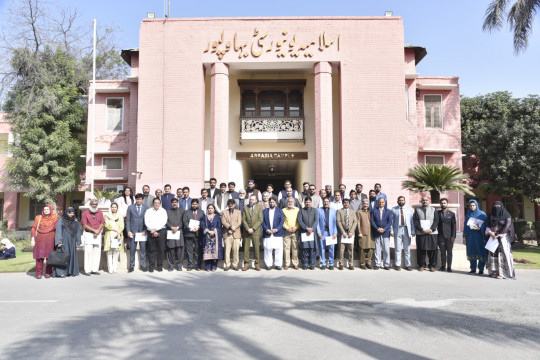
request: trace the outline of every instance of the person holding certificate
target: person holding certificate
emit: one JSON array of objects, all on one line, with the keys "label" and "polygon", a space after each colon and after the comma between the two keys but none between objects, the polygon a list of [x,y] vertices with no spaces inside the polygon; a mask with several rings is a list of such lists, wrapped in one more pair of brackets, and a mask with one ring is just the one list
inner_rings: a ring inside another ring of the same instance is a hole
[{"label": "person holding certificate", "polygon": [[[144,217],[148,207],[143,203],[145,200],[145,195],[139,192],[135,197],[135,204],[129,205],[126,213],[125,226],[129,241],[130,257],[130,261],[128,269],[128,272],[134,272],[135,258],[137,247],[140,249],[140,262],[142,271],[147,272],[146,257],[146,230],[144,222]],[[153,196],[152,203],[155,198]]]},{"label": "person holding certificate", "polygon": [[319,213],[319,219],[317,227],[317,232],[319,244],[320,269],[324,271],[327,265],[326,260],[326,249],[328,246],[328,266],[329,270],[334,270],[334,245],[337,244],[336,210],[330,206],[331,201],[330,197],[325,197],[323,200],[323,207],[318,209]]},{"label": "person holding certificate", "polygon": [[182,271],[184,256],[184,238],[182,229],[183,227],[183,220],[184,210],[179,207],[179,202],[177,198],[173,198],[171,201],[171,209],[167,210],[167,238],[166,243],[167,247],[166,254],[169,266],[168,271],[173,271],[176,267],[177,271]]},{"label": "person holding certificate", "polygon": [[414,221],[417,243],[417,260],[420,272],[426,268],[425,258],[427,253],[429,262],[428,265],[430,272],[436,272],[437,254],[437,229],[439,221],[438,213],[435,208],[429,205],[429,199],[424,196],[421,201],[422,205],[421,207],[415,209],[414,217]]},{"label": "person holding certificate", "polygon": [[360,255],[360,268],[364,270],[372,269],[372,264],[373,250],[375,247],[375,243],[372,235],[371,228],[371,212],[369,208],[370,204],[369,200],[366,197],[362,202],[362,208],[357,211],[358,237],[358,243]]},{"label": "person holding certificate", "polygon": [[487,261],[487,253],[485,247],[485,231],[487,223],[487,216],[484,211],[480,210],[477,200],[471,199],[468,203],[468,209],[466,213],[463,234],[463,242],[466,246],[466,250],[467,258],[470,262],[470,269],[469,274],[476,274],[477,268],[479,274],[483,274],[486,261]]},{"label": "person holding certificate", "polygon": [[310,270],[314,270],[317,253],[317,245],[318,241],[317,231],[317,227],[319,219],[319,213],[317,209],[312,207],[312,198],[308,196],[304,198],[304,208],[300,209],[298,216],[298,220],[300,232],[300,247],[302,254],[302,260],[303,270],[306,270],[309,265]]},{"label": "person holding certificate", "polygon": [[201,224],[201,228],[203,232],[202,245],[202,255],[205,262],[205,270],[215,272],[217,268],[219,260],[223,259],[223,247],[222,226],[221,217],[216,211],[216,207],[211,203],[207,208],[207,214],[202,217]]},{"label": "person holding certificate", "polygon": [[496,201],[493,206],[492,211],[488,218],[486,230],[486,233],[490,238],[486,246],[488,250],[488,272],[491,277],[498,279],[515,279],[515,274],[511,244],[514,240],[515,234],[511,215],[500,201]]},{"label": "person holding certificate", "polygon": [[199,209],[199,200],[195,198],[190,201],[190,209],[184,212],[183,220],[185,244],[187,248],[188,263],[187,264],[187,271],[191,271],[196,266],[197,270],[201,270],[202,262],[202,249],[200,249],[200,239],[201,235],[200,226],[200,221],[204,215],[203,211]]},{"label": "person holding certificate", "polygon": [[144,216],[145,225],[147,229],[148,235],[147,241],[148,245],[148,250],[149,272],[153,272],[155,267],[159,273],[163,270],[163,266],[167,231],[166,226],[168,218],[166,210],[161,206],[161,199],[156,197],[153,201],[153,207],[147,210]]},{"label": "person holding certificate", "polygon": [[268,208],[263,210],[263,221],[262,225],[263,233],[264,259],[267,271],[271,269],[274,264],[276,270],[282,270],[283,254],[283,242],[284,230],[283,225],[285,220],[283,210],[276,206],[277,204],[275,197],[269,197],[268,204],[269,204]]},{"label": "person holding certificate", "polygon": [[104,250],[107,254],[107,266],[109,274],[117,273],[118,260],[120,251],[124,251],[123,241],[124,219],[124,215],[119,211],[119,207],[117,203],[112,203],[107,214],[104,216],[105,220]]},{"label": "person holding certificate", "polygon": [[350,199],[346,197],[343,201],[343,209],[338,210],[337,215],[337,225],[339,232],[341,235],[340,251],[339,270],[343,270],[345,262],[344,259],[345,248],[348,252],[348,270],[354,270],[353,264],[354,250],[354,240],[357,227],[357,219],[355,211],[350,208]]},{"label": "person holding certificate", "polygon": [[91,199],[89,209],[84,212],[81,217],[82,223],[84,230],[84,269],[86,277],[92,275],[90,274],[100,275],[99,268],[101,257],[101,244],[102,240],[101,236],[104,229],[104,224],[105,222],[103,213],[98,208],[98,199]]}]

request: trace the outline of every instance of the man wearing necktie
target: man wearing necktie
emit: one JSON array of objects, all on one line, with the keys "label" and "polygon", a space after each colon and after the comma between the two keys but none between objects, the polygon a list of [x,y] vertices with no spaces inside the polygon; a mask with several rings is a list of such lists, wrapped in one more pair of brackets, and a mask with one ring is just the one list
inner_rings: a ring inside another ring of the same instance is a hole
[{"label": "man wearing necktie", "polygon": [[190,226],[190,221],[193,220],[192,225],[195,225],[195,222],[200,221],[204,214],[204,212],[199,209],[199,200],[195,198],[191,200],[191,210],[185,211],[183,219],[184,231],[184,242],[187,249],[188,264],[187,265],[187,271],[191,271],[196,266],[197,271],[201,270],[202,261],[201,236],[200,226]]},{"label": "man wearing necktie", "polygon": [[406,270],[412,271],[410,253],[411,239],[416,236],[416,231],[414,225],[414,210],[409,206],[405,205],[406,201],[404,196],[399,196],[397,201],[398,205],[392,209],[393,217],[393,223],[391,231],[391,236],[394,237],[395,249],[395,270],[401,270],[402,249],[404,250],[405,256],[405,262]]},{"label": "man wearing necktie", "polygon": [[126,213],[126,229],[129,241],[130,255],[130,262],[128,272],[133,272],[135,265],[135,259],[137,247],[137,243],[139,245],[140,253],[140,264],[143,271],[147,271],[146,258],[146,241],[136,241],[136,234],[141,232],[143,236],[146,236],[146,232],[144,216],[148,208],[143,202],[145,195],[139,192],[135,197],[135,203],[128,206]]},{"label": "man wearing necktie", "polygon": [[257,195],[253,194],[249,196],[249,204],[245,206],[242,212],[242,223],[244,232],[243,237],[244,241],[243,245],[244,249],[244,264],[243,271],[247,271],[250,266],[250,246],[252,243],[253,247],[255,260],[255,269],[260,272],[260,267],[259,263],[260,259],[260,248],[259,250],[261,233],[261,227],[263,220],[262,206],[258,204],[258,199]]},{"label": "man wearing necktie", "polygon": [[[350,207],[350,199],[346,198],[347,199],[343,199],[343,209],[338,210],[337,215],[337,226],[342,239],[340,246],[339,270],[343,270],[345,262],[344,259],[344,253],[346,249],[348,252],[348,270],[354,270],[353,264],[354,250],[354,237],[356,232],[357,224],[357,219],[356,214]],[[343,238],[352,239],[352,243],[343,243]]]},{"label": "man wearing necktie", "polygon": [[[381,196],[377,201],[378,206],[372,210],[371,222],[373,234],[375,241],[375,265],[374,269],[377,270],[383,265],[385,270],[390,270],[390,228],[392,227],[393,219],[392,212],[386,208],[386,200]],[[381,259],[381,250],[383,253],[383,259]]]},{"label": "man wearing necktie", "polygon": [[224,243],[225,241],[225,258],[224,271],[229,271],[231,264],[231,259],[230,255],[232,250],[233,254],[233,258],[232,262],[233,270],[238,271],[239,256],[239,252],[241,237],[241,228],[242,216],[240,210],[235,209],[236,204],[234,199],[229,199],[227,202],[228,209],[223,212],[222,220]]}]

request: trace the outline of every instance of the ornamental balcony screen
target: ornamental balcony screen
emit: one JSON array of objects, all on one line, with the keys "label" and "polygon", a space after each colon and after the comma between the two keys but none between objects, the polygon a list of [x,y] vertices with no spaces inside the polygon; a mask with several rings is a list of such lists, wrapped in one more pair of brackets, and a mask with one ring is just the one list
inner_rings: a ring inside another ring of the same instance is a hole
[{"label": "ornamental balcony screen", "polygon": [[241,132],[240,137],[240,142],[247,142],[251,141],[256,142],[264,141],[271,142],[305,142],[304,137],[304,117],[274,117],[240,117]]}]

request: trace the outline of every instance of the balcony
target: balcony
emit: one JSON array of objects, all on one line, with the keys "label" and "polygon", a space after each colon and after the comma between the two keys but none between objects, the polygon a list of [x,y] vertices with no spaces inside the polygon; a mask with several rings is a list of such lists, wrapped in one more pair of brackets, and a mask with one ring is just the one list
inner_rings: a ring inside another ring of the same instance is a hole
[{"label": "balcony", "polygon": [[304,130],[304,117],[258,117],[240,116],[240,143],[247,142],[274,142],[281,143],[285,142],[292,143],[305,143]]}]

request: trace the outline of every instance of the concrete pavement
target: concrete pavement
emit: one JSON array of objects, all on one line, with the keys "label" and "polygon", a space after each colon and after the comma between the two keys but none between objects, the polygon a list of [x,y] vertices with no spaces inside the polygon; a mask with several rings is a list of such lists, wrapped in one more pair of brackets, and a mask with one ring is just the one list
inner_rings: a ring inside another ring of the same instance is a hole
[{"label": "concrete pavement", "polygon": [[540,352],[540,270],[517,271],[517,280],[496,280],[464,273],[373,271],[331,271],[309,270],[226,272],[220,271],[215,273],[189,272],[138,273],[37,280],[28,274],[0,274],[0,306],[2,314],[0,359],[60,358],[77,359],[315,359],[328,358],[351,359],[477,359],[499,358],[538,359]]}]

